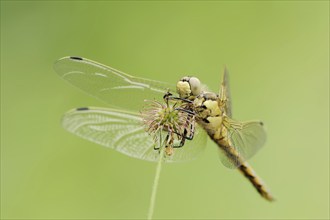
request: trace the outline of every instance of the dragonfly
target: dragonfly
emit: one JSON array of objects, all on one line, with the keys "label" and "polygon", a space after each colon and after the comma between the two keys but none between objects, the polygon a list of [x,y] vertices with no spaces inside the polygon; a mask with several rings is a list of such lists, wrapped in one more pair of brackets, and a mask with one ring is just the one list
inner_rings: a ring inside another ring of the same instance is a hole
[{"label": "dragonfly", "polygon": [[59,76],[74,86],[108,104],[112,108],[86,107],[73,109],[64,114],[62,121],[63,127],[70,132],[90,141],[115,150],[131,157],[154,162],[158,161],[160,156],[159,151],[155,147],[155,140],[146,130],[143,125],[144,118],[139,111],[144,108],[145,104],[144,100],[160,100],[156,103],[162,103],[165,96],[175,104],[171,105],[171,112],[187,113],[186,118],[190,120],[190,132],[192,136],[186,141],[181,141],[186,139],[185,134],[179,132],[176,145],[179,141],[179,146],[166,157],[166,162],[178,162],[196,159],[204,151],[208,135],[217,145],[221,162],[228,168],[238,168],[257,190],[261,196],[272,202],[273,197],[262,181],[246,161],[254,155],[264,145],[266,138],[266,132],[261,121],[240,122],[232,119],[231,108],[231,101],[227,68],[225,71],[220,88],[219,94],[208,92],[196,77],[184,77],[176,83],[176,87],[169,83],[133,76],[118,70],[85,58],[77,57],[64,57],[55,62],[54,67]]}]

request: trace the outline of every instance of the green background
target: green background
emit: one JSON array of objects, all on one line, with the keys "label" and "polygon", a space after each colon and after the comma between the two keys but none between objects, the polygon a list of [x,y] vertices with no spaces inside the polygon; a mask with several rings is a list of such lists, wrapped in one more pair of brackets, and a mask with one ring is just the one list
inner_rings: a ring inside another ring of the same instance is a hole
[{"label": "green background", "polygon": [[199,159],[191,162],[163,166],[154,216],[158,218],[276,219],[291,218],[324,219],[329,217],[329,1],[276,1],[162,2],[64,2],[1,1],[1,218],[43,219],[54,218],[79,219],[146,218],[156,164],[130,158],[115,151],[100,147],[66,132],[60,125],[61,115],[70,108],[85,106],[102,106],[106,105],[70,86],[58,77],[52,67],[55,60],[68,55],[82,56],[111,66],[133,75],[174,83],[184,75],[196,75],[214,91],[218,89],[224,66],[229,67],[234,118],[241,120],[262,119],[267,126],[268,138],[266,145],[250,162],[271,189],[278,201],[270,203],[262,199],[240,173],[226,168],[219,162],[215,145],[209,141],[207,149]]}]

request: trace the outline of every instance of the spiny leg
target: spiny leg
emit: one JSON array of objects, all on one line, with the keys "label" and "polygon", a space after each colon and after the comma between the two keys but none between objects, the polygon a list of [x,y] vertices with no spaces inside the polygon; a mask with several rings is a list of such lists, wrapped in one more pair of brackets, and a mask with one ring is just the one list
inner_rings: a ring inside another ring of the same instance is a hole
[{"label": "spiny leg", "polygon": [[[160,134],[159,143],[158,147],[157,148],[155,143],[154,148],[154,150],[158,150],[159,152],[159,150],[162,146],[162,141],[161,136]],[[168,132],[165,139],[166,141],[167,142],[169,138],[169,132]]]},{"label": "spiny leg", "polygon": [[188,99],[181,98],[179,97],[173,96],[173,94],[168,91],[163,97],[163,99],[167,102],[170,100],[176,100],[183,101],[183,102],[192,104],[194,102]]}]

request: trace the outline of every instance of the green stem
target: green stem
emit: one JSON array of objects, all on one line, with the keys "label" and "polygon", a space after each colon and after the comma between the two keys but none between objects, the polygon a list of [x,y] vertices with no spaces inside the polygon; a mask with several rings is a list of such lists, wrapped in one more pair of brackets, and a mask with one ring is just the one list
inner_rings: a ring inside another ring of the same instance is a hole
[{"label": "green stem", "polygon": [[157,166],[154,181],[153,185],[152,190],[150,201],[149,211],[148,214],[148,218],[146,219],[150,220],[152,219],[154,210],[156,197],[159,180],[164,155],[165,147],[162,147],[160,151],[159,160],[157,164]]}]

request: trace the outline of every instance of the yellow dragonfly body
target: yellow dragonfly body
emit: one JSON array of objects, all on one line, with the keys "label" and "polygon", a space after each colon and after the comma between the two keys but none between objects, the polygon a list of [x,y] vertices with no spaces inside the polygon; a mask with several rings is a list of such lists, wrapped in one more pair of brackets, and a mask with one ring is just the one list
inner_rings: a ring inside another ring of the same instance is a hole
[{"label": "yellow dragonfly body", "polygon": [[256,174],[246,160],[253,156],[264,144],[266,139],[266,132],[265,132],[262,121],[239,122],[232,119],[231,106],[231,100],[229,88],[229,83],[227,70],[225,70],[219,94],[205,91],[197,78],[193,77],[183,77],[177,84],[177,91],[181,99],[185,102],[191,103],[189,107],[181,110],[191,112],[195,117],[196,122],[206,131],[209,136],[219,147],[219,155],[222,162],[226,167],[233,168],[238,168],[242,173],[253,185],[260,194],[260,195],[271,202],[274,198],[265,186],[263,182]]}]

